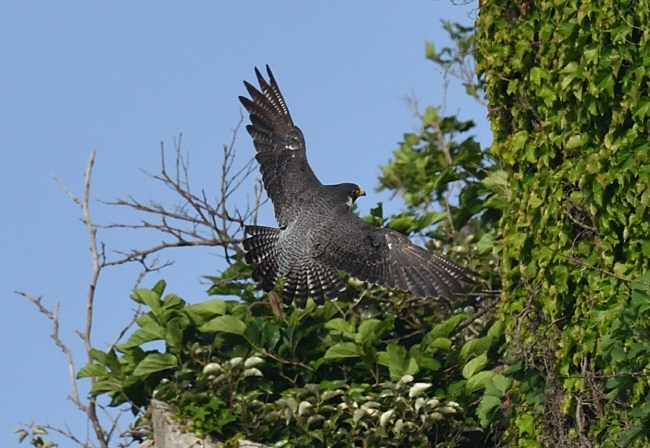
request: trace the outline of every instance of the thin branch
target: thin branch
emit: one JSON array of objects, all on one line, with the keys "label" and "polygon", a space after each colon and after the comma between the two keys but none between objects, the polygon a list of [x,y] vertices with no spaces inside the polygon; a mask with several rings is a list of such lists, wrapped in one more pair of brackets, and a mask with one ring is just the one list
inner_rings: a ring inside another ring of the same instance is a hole
[{"label": "thin branch", "polygon": [[235,137],[243,119],[242,117],[233,131],[233,137],[229,145],[224,145],[218,199],[211,203],[203,189],[199,196],[190,191],[189,157],[181,153],[180,144],[180,136],[174,148],[175,157],[173,174],[169,173],[164,147],[161,147],[161,169],[159,174],[145,173],[151,178],[162,183],[180,197],[182,201],[180,205],[169,207],[153,201],[143,202],[131,197],[103,203],[126,207],[151,217],[135,223],[111,223],[107,225],[96,225],[97,228],[115,229],[154,230],[170,236],[157,245],[142,249],[132,249],[126,252],[117,250],[111,251],[121,257],[104,262],[104,266],[118,265],[134,261],[142,263],[146,270],[152,270],[153,266],[145,264],[145,258],[170,248],[196,246],[215,246],[224,248],[226,260],[230,261],[229,250],[241,255],[242,237],[234,237],[242,231],[245,222],[256,221],[261,199],[261,186],[256,182],[254,186],[254,195],[253,208],[248,207],[243,214],[237,207],[230,207],[228,203],[229,198],[255,170],[254,159],[250,159],[238,170],[232,174],[236,156]]},{"label": "thin branch", "polygon": [[[97,230],[91,220],[89,204],[90,200],[90,188],[92,175],[92,171],[96,154],[96,150],[92,150],[90,156],[84,178],[84,190],[83,199],[80,205],[83,215],[83,221],[88,233],[90,240],[90,248],[93,268],[86,298],[85,331],[79,335],[84,342],[88,364],[93,362],[91,355],[92,348],[91,337],[93,321],[95,294],[97,285],[102,267],[100,260],[100,254],[97,244]],[[90,399],[87,408],[86,412],[101,448],[108,448],[108,443],[110,439],[102,426],[96,413],[96,403],[94,399]],[[97,378],[91,378],[91,387],[97,382]],[[76,389],[76,379],[73,374],[73,381]]]},{"label": "thin branch", "polygon": [[92,150],[85,174],[84,191],[83,200],[80,205],[83,213],[83,221],[90,238],[90,247],[93,269],[86,299],[86,315],[85,330],[82,336],[84,341],[87,355],[87,362],[93,362],[90,353],[92,346],[90,339],[93,321],[93,308],[96,288],[100,273],[101,268],[100,259],[100,255],[98,250],[96,237],[97,231],[91,220],[89,207],[90,193],[90,187],[92,171],[96,154],[96,150]]},{"label": "thin branch", "polygon": [[68,346],[60,340],[59,331],[59,319],[58,315],[59,309],[59,304],[57,303],[53,311],[45,307],[42,303],[42,297],[35,297],[30,294],[20,291],[16,291],[14,292],[24,297],[32,303],[38,308],[39,312],[43,314],[52,321],[53,327],[53,331],[50,336],[54,341],[55,345],[60,348],[66,357],[68,363],[69,377],[71,384],[71,394],[70,399],[81,411],[86,412],[86,407],[80,402],[76,382],[74,362],[72,353]]}]

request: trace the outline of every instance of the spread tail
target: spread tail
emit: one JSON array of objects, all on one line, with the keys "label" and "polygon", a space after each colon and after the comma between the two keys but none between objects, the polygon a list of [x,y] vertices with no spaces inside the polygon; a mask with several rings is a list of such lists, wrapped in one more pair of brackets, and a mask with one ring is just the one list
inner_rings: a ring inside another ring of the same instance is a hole
[{"label": "spread tail", "polygon": [[259,226],[245,226],[244,232],[251,236],[243,241],[244,249],[246,250],[245,259],[247,263],[256,266],[251,277],[256,281],[262,281],[262,287],[265,292],[271,291],[274,287],[279,275],[276,244],[280,236],[281,229]]},{"label": "spread tail", "polygon": [[273,289],[280,275],[285,275],[285,282],[282,296],[284,304],[288,306],[295,301],[297,308],[304,308],[309,296],[313,297],[316,304],[323,305],[326,297],[332,300],[337,298],[339,291],[343,290],[345,286],[336,269],[325,266],[308,258],[302,259],[291,266],[288,271],[284,273],[280,272],[278,261],[279,250],[278,244],[282,229],[259,226],[246,226],[244,230],[249,237],[243,241],[246,262],[255,266],[252,276],[253,280],[261,282],[264,291],[268,292]]}]

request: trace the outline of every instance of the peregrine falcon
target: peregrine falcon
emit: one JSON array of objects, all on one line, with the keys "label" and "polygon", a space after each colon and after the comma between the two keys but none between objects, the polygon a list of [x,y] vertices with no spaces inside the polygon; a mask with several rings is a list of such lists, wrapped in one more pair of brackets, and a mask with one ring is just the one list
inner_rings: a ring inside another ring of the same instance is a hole
[{"label": "peregrine falcon", "polygon": [[421,298],[440,297],[450,300],[464,292],[461,282],[473,283],[471,271],[412,243],[409,238],[393,230],[372,226],[351,211],[356,199],[366,194],[357,184],[322,185],[308,163],[303,132],[294,124],[271,70],[267,65],[268,81],[255,69],[260,90],[244,81],[250,99],[240,95],[239,99],[250,115],[250,123],[246,128],[253,140],[264,186],[274,206],[275,216],[280,228],[251,225],[245,227],[245,233],[251,236],[244,240],[245,260],[255,266],[252,276],[255,281],[261,281],[263,290],[267,292],[272,290],[280,276],[284,277],[283,302],[288,305],[295,301],[297,307],[304,308],[309,295],[321,306],[326,298],[334,301],[345,286],[338,272],[343,271],[360,280],[406,291]]}]

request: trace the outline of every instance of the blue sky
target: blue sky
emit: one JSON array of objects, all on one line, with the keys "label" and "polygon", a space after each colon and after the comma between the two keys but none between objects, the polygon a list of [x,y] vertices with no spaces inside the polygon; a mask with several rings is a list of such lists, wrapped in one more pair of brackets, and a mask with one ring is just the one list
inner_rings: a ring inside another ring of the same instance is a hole
[{"label": "blue sky", "polygon": [[[0,217],[0,356],[4,367],[0,371],[0,446],[19,447],[12,429],[31,421],[69,427],[83,436],[86,422],[68,399],[69,383],[65,358],[49,339],[52,324],[14,290],[41,296],[46,307],[60,303],[61,336],[76,353],[76,369],[83,367],[82,345],[74,330],[82,328],[85,296],[91,269],[87,234],[79,219],[80,211],[52,179],[54,174],[73,192],[81,196],[84,172],[91,149],[97,149],[91,208],[95,222],[134,221],[137,216],[98,202],[127,196],[173,204],[178,201],[141,171],[157,172],[161,141],[169,148],[181,132],[184,151],[190,152],[192,185],[216,196],[222,144],[229,142],[242,110],[236,96],[245,94],[242,80],[254,81],[253,67],[270,63],[296,123],[305,133],[311,166],[323,183],[356,182],[371,194],[358,201],[362,215],[389,195],[374,193],[380,165],[386,163],[403,134],[418,126],[403,98],[414,93],[424,105],[441,104],[443,76],[424,56],[424,41],[432,40],[440,47],[448,43],[439,21],[448,19],[470,25],[475,17],[476,3],[460,6],[443,0],[399,2],[70,2],[0,2],[0,197],[4,210]],[[134,266],[105,271],[99,282],[93,344],[105,348],[129,318],[133,303],[128,297],[138,271]],[[224,265],[214,250],[184,249],[166,254],[176,264],[143,280],[144,287],[166,278],[169,289],[192,303],[204,300],[206,287],[200,276],[217,274]],[[476,136],[484,144],[491,142],[485,109],[468,99],[459,83],[452,83],[447,100],[447,111],[477,121]],[[100,231],[98,237],[109,248],[128,250],[157,240],[150,235],[116,231]],[[235,144],[242,164],[252,156],[254,151],[247,133],[241,132]],[[270,203],[263,212],[261,224],[274,225]],[[64,447],[73,443],[53,436]]]}]

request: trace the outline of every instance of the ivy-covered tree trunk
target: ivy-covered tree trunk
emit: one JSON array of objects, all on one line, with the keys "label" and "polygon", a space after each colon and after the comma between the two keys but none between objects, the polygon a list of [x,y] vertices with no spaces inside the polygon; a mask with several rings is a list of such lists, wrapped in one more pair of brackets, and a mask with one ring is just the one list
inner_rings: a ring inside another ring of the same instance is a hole
[{"label": "ivy-covered tree trunk", "polygon": [[650,2],[646,0],[525,0],[521,1],[483,1],[477,26],[478,62],[489,103],[494,139],[493,150],[508,175],[508,191],[504,192],[510,207],[501,220],[498,250],[502,265],[503,285],[500,312],[507,327],[509,372],[515,381],[505,410],[508,446],[650,446],[647,435],[650,424],[650,338],[648,282],[650,251]]}]

